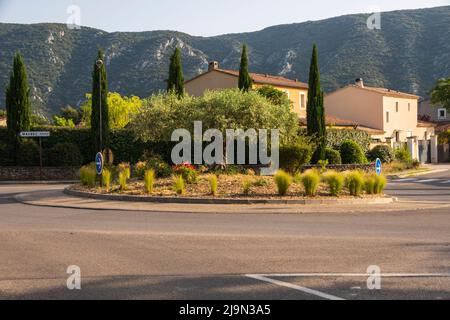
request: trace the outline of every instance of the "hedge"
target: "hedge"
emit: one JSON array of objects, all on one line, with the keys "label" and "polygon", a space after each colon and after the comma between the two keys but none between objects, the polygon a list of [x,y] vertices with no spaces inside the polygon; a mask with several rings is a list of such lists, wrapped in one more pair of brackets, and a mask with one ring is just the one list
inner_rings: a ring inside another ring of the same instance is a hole
[{"label": "hedge", "polygon": [[[347,140],[351,140],[355,142],[360,145],[364,152],[369,151],[371,142],[372,142],[370,134],[364,131],[352,129],[345,129],[327,128],[327,147],[332,149],[339,150],[342,143]],[[302,134],[306,134],[306,129],[302,127],[301,132]]]}]

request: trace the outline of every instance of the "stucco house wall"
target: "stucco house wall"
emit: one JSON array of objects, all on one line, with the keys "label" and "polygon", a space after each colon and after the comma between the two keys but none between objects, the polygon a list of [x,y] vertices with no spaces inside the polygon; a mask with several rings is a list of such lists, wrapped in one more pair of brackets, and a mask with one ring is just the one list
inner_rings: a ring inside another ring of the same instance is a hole
[{"label": "stucco house wall", "polygon": [[210,71],[212,72],[205,73],[190,81],[185,83],[185,91],[189,94],[193,96],[201,96],[207,90],[213,90],[233,88],[238,88],[238,79],[234,76],[223,73],[216,71]]},{"label": "stucco house wall", "polygon": [[450,112],[441,106],[437,105],[432,105],[430,101],[431,100],[424,100],[419,103],[419,115],[421,116],[425,116],[429,117],[429,120],[435,122],[449,122],[450,120]]}]

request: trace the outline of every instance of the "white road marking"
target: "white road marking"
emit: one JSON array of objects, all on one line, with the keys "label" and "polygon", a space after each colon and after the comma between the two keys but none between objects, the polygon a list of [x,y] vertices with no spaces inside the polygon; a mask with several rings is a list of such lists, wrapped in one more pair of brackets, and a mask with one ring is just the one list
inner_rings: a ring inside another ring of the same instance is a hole
[{"label": "white road marking", "polygon": [[443,181],[439,183],[443,184],[450,184],[450,180],[446,180],[448,181]]},{"label": "white road marking", "polygon": [[[291,274],[261,274],[256,276],[269,277],[276,277],[274,278],[281,277],[367,277],[374,276],[374,274],[360,273],[293,273]],[[435,278],[438,277],[443,278],[450,277],[450,273],[382,273],[380,274],[375,274],[376,275],[381,277],[390,278],[398,278],[396,277],[405,278],[416,278],[431,277]]]},{"label": "white road marking", "polygon": [[290,283],[272,279],[264,276],[258,275],[245,275],[248,277],[257,280],[261,281],[266,282],[280,286],[285,287],[303,292],[309,294],[317,296],[325,299],[332,300],[345,300],[345,299],[335,296],[319,291],[296,285]]},{"label": "white road marking", "polygon": [[407,179],[401,179],[395,180],[392,182],[411,182],[419,180],[415,178],[405,178]]},{"label": "white road marking", "polygon": [[417,182],[424,183],[435,182],[441,180],[439,179],[430,179],[426,180],[421,180]]}]

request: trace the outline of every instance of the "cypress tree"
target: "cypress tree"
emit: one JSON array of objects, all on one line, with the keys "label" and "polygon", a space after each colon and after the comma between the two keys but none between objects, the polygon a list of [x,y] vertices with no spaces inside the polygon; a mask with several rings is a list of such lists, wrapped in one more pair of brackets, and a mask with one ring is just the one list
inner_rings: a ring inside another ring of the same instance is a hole
[{"label": "cypress tree", "polygon": [[174,92],[180,97],[184,96],[184,79],[182,66],[181,59],[181,53],[178,47],[175,51],[170,60],[169,75],[167,87],[167,92]]},{"label": "cypress tree", "polygon": [[317,148],[312,161],[316,163],[320,160],[325,160],[326,136],[325,109],[324,108],[324,97],[322,89],[321,91],[320,78],[320,74],[318,60],[318,50],[316,44],[314,44],[313,49],[310,68],[309,79],[308,104],[307,105],[307,131],[308,135],[314,137],[317,144]]},{"label": "cypress tree", "polygon": [[[104,61],[104,56],[103,51],[99,49],[97,57],[93,67],[92,78],[92,102],[91,125],[91,134],[95,153],[109,147],[109,134],[110,130],[109,125],[109,110],[107,98],[108,94],[108,86],[106,68]],[[100,104],[101,102],[102,135],[101,144],[100,141]],[[98,61],[102,61],[101,66],[98,65]]]},{"label": "cypress tree", "polygon": [[252,80],[249,73],[248,66],[249,62],[248,60],[247,47],[244,43],[243,47],[240,65],[238,86],[241,91],[248,92],[252,87]]},{"label": "cypress tree", "polygon": [[30,127],[30,105],[28,81],[26,69],[23,59],[20,53],[18,53],[14,56],[13,63],[13,69],[10,75],[10,79],[9,84],[6,89],[6,96],[7,127],[10,144],[12,148],[12,157],[15,162],[16,160],[16,153],[18,146],[22,139],[18,136],[21,131],[29,131]]}]

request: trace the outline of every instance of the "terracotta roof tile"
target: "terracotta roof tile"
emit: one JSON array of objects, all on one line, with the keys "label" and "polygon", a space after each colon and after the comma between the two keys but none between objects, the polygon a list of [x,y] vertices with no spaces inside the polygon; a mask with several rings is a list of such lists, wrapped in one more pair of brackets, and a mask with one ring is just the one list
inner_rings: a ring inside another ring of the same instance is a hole
[{"label": "terracotta roof tile", "polygon": [[[286,78],[279,76],[275,76],[266,74],[250,73],[250,75],[254,83],[259,84],[277,85],[282,86],[291,87],[295,88],[308,89],[308,84],[299,81]],[[232,75],[238,77],[240,72],[235,70],[219,69],[214,69],[217,71]]]},{"label": "terracotta roof tile", "polygon": [[359,89],[373,92],[382,94],[389,97],[403,98],[412,99],[420,99],[420,97],[416,95],[411,94],[393,90],[384,88],[373,87],[369,87],[367,86],[361,87],[357,85],[350,85],[350,87],[354,87]]}]

